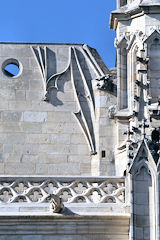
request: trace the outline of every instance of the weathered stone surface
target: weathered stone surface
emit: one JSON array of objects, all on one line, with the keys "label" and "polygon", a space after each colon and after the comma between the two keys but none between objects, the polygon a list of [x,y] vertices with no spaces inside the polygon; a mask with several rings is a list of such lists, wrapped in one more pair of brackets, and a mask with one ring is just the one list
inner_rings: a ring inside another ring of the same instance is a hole
[{"label": "weathered stone surface", "polygon": [[2,121],[7,122],[13,122],[22,121],[23,119],[23,117],[22,112],[2,112]]},{"label": "weathered stone surface", "polygon": [[[0,61],[3,65],[9,63],[15,62],[19,64],[20,72],[16,77],[9,76],[3,69],[0,74],[0,122],[1,161],[5,163],[5,174],[22,174],[26,171],[31,174],[34,172],[38,174],[50,174],[50,172],[61,175],[65,174],[90,175],[92,174],[91,167],[92,158],[91,154],[96,151],[96,146],[98,147],[101,135],[106,135],[106,131],[99,129],[98,119],[101,119],[101,113],[96,116],[95,99],[96,94],[101,100],[101,108],[97,111],[102,111],[104,118],[107,98],[106,93],[95,93],[91,82],[98,76],[104,75],[108,70],[103,64],[96,51],[86,46],[78,44],[73,45],[57,44],[12,44],[0,44],[1,54]],[[46,52],[48,57],[46,62],[38,60],[36,56],[41,56]],[[58,84],[56,89],[54,76],[50,82],[49,78],[55,74],[58,76]],[[100,152],[97,147],[96,159],[99,159]],[[71,64],[73,64],[73,79],[71,79]],[[48,99],[45,99],[45,90],[49,93]],[[76,113],[80,111],[83,112],[78,119]],[[11,164],[15,162],[20,164],[17,168]],[[44,68],[47,71],[47,76],[40,70]],[[46,164],[51,164],[54,168],[49,169]],[[106,126],[105,120],[100,120],[104,122],[102,126]],[[48,86],[45,85],[47,80],[49,80]],[[100,174],[99,169],[97,167],[97,174]],[[48,91],[49,87],[53,88]],[[83,68],[83,73],[80,69]],[[28,169],[23,170],[23,167]]]},{"label": "weathered stone surface", "polygon": [[15,175],[26,174],[35,174],[35,165],[30,163],[31,164],[25,163],[5,163],[4,170],[5,174],[11,174],[9,175],[13,174],[13,171]]},{"label": "weathered stone surface", "polygon": [[44,112],[24,112],[24,122],[44,122],[46,121],[46,117],[48,115]]}]

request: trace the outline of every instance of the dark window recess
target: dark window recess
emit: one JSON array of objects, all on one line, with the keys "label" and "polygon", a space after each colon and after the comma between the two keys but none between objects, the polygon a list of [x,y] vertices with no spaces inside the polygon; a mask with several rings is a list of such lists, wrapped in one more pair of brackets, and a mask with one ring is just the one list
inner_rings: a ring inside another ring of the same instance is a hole
[{"label": "dark window recess", "polygon": [[102,153],[102,158],[105,158],[106,156],[106,151],[103,150]]},{"label": "dark window recess", "polygon": [[127,4],[127,0],[120,0],[120,7],[121,7]]}]

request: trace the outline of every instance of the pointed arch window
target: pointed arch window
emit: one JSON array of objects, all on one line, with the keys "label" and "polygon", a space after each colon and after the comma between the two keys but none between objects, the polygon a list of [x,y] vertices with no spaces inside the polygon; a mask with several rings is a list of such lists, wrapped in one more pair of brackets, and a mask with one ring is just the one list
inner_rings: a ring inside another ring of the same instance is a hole
[{"label": "pointed arch window", "polygon": [[158,100],[160,97],[160,40],[159,38],[155,38],[153,41],[153,42],[150,47],[150,94],[152,98],[151,101],[153,103],[158,102]]},{"label": "pointed arch window", "polygon": [[119,88],[118,95],[119,110],[128,108],[128,99],[127,88],[128,90],[127,83],[127,48],[126,50],[127,46],[126,39],[123,39],[119,45],[118,48],[117,64],[118,66],[118,90]]},{"label": "pointed arch window", "polygon": [[147,57],[149,57],[148,71],[148,75],[147,76],[150,82],[149,87],[150,104],[158,103],[160,98],[160,35],[159,31],[155,30],[145,41],[145,48]]}]

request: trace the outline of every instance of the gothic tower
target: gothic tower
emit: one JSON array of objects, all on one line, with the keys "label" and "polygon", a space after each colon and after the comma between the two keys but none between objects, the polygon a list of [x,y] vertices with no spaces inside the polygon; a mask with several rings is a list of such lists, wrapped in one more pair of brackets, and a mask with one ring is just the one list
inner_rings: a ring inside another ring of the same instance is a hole
[{"label": "gothic tower", "polygon": [[[127,170],[125,173],[130,179],[131,205],[131,232],[130,230],[131,239],[152,239],[159,240],[159,191],[160,187],[159,174],[159,151],[160,147],[159,143],[160,127],[160,0],[117,0],[117,10],[111,13],[110,27],[117,31],[117,36],[115,42],[117,50],[117,112],[115,116],[118,128],[118,148],[119,152],[117,155],[117,172],[120,165],[123,172],[128,164]],[[122,131],[126,128],[126,136],[122,139]]]}]

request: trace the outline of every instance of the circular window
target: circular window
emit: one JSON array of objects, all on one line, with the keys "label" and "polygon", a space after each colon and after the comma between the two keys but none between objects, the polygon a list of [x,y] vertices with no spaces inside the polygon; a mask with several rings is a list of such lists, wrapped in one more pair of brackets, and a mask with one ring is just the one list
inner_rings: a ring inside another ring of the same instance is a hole
[{"label": "circular window", "polygon": [[20,62],[18,60],[14,59],[7,59],[2,65],[2,70],[5,75],[12,78],[18,77],[21,74],[22,70],[22,66]]}]

